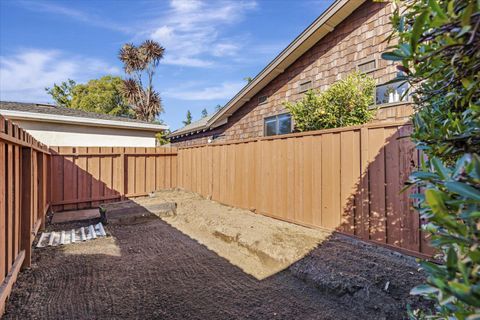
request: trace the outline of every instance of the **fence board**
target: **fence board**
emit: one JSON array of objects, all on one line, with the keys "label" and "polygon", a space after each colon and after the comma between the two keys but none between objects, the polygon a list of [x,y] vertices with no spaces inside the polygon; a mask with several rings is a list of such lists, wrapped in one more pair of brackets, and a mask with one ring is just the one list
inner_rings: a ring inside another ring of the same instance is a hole
[{"label": "fence board", "polygon": [[[3,210],[0,216],[0,236],[0,255],[0,283],[2,283],[7,273],[9,266],[7,266],[5,257],[6,257],[6,236],[2,236],[6,234],[6,219],[7,215],[3,213],[6,207],[6,190],[4,181],[6,177],[6,165],[5,157],[6,145],[4,141],[0,139],[0,180],[3,183],[0,183],[0,210]],[[3,118],[0,117],[0,132],[4,132],[4,126],[5,122]]]},{"label": "fence board", "polygon": [[[70,147],[63,147],[59,148],[52,148],[52,168],[56,173],[50,177],[53,190],[55,195],[52,201],[53,211],[77,208],[86,208],[97,207],[102,203],[121,199],[127,196],[142,196],[154,191],[172,187],[176,187],[177,163],[177,154],[175,148],[160,148],[86,147],[82,148]],[[68,185],[75,182],[75,188]],[[61,186],[61,190],[55,186]]]},{"label": "fence board", "polygon": [[[408,134],[410,125],[402,123],[385,123],[297,134],[183,148],[178,149],[178,182],[179,187],[199,193],[229,205],[250,209],[266,215],[304,225],[334,229],[368,240],[398,247],[415,252],[424,252],[425,245],[421,237],[419,217],[413,213],[408,194],[399,195],[399,191],[417,161],[413,144],[407,139],[399,140],[399,136]],[[211,171],[206,163],[212,163]]]},{"label": "fence board", "polygon": [[45,154],[49,153],[46,147],[31,137],[28,133],[11,122],[0,116],[0,182],[0,231],[0,317],[4,310],[5,304],[21,267],[26,267],[30,265],[30,252],[33,239],[32,232],[35,233],[41,226],[48,205],[50,192],[46,180],[49,174],[49,168],[44,164]]},{"label": "fence board", "polygon": [[[264,138],[220,144],[214,144],[176,149],[157,149],[134,148],[100,150],[88,147],[87,172],[91,180],[93,205],[113,196],[139,196],[155,190],[177,186],[203,195],[225,204],[253,210],[266,215],[304,225],[334,229],[365,239],[422,253],[427,247],[419,230],[420,223],[417,215],[413,213],[408,194],[398,195],[399,191],[418,159],[412,143],[399,137],[409,134],[409,125],[391,123],[370,125]],[[68,165],[58,161],[60,174],[51,177],[61,184],[69,179]],[[64,205],[68,199],[62,193],[54,198]],[[95,192],[95,185],[101,183],[103,193]],[[77,160],[79,170],[84,170],[83,161]],[[112,168],[123,163],[123,169]],[[65,159],[73,156],[66,153]],[[62,149],[57,156],[62,156]]]}]

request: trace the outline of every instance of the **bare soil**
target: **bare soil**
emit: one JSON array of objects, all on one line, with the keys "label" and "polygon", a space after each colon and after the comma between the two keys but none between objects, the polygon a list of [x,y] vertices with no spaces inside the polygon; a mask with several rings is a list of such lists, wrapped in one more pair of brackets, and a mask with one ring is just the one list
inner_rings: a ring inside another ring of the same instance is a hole
[{"label": "bare soil", "polygon": [[[34,250],[32,268],[20,274],[6,309],[5,319],[337,319],[406,319],[406,303],[411,304],[414,308],[425,303],[408,295],[410,288],[423,281],[423,275],[418,272],[414,260],[391,251],[338,235],[330,235],[326,232],[304,228],[257,215],[245,210],[230,208],[182,191],[159,192],[155,197],[135,200],[140,205],[154,201],[174,201],[178,204],[176,216],[160,217],[153,214],[137,223],[125,224],[109,224],[106,228],[109,237],[60,247],[51,247]],[[90,224],[91,220],[75,223],[51,225],[47,229],[60,230]]]}]

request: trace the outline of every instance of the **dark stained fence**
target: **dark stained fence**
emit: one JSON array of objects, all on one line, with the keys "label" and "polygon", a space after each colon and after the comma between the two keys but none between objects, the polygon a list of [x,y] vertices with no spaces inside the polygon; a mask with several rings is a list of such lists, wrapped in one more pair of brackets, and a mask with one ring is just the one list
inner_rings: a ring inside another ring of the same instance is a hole
[{"label": "dark stained fence", "polygon": [[144,196],[153,191],[157,190],[173,188],[177,186],[176,180],[177,176],[177,152],[175,148],[86,147],[51,147],[52,191],[52,207],[54,211],[79,209],[96,207],[103,202],[115,201],[128,197]]},{"label": "dark stained fence", "polygon": [[31,245],[39,229],[44,225],[46,213],[49,206],[49,186],[48,182],[49,174],[48,168],[49,154],[47,147],[32,138],[27,132],[0,116],[0,316],[3,312],[6,300],[21,268],[30,266],[31,258]]}]

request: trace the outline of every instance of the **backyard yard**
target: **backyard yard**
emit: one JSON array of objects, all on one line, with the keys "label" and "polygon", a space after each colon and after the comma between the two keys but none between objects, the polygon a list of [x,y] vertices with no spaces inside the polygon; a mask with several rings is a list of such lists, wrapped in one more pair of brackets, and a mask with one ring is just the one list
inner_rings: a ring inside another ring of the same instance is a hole
[{"label": "backyard yard", "polygon": [[[20,274],[6,308],[5,319],[93,319],[159,318],[166,319],[405,319],[406,305],[419,306],[421,302],[409,294],[409,289],[424,280],[413,259],[386,249],[323,230],[306,228],[255,214],[250,211],[228,207],[195,194],[177,189],[158,192],[153,196],[135,199],[135,206],[145,211],[142,219],[107,223],[106,228],[108,237],[62,246],[34,249],[31,268]],[[176,214],[166,215],[147,209],[164,202],[173,202],[177,204]],[[92,220],[47,225],[47,230],[66,230],[90,224]]]}]

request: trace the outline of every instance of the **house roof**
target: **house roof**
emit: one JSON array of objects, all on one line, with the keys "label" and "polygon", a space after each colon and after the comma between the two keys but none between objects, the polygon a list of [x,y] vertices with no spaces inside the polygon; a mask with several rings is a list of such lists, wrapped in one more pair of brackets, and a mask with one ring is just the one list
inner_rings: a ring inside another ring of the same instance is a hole
[{"label": "house roof", "polygon": [[101,114],[47,104],[0,101],[0,113],[10,119],[19,119],[46,122],[53,122],[88,125],[93,126],[100,126],[153,131],[161,131],[169,128],[168,126],[156,124],[140,120],[123,117]]},{"label": "house roof", "polygon": [[213,116],[214,115],[210,115],[205,117],[191,123],[171,133],[170,136],[173,135],[175,136],[184,134],[192,132],[201,131],[203,130],[208,122]]},{"label": "house roof", "polygon": [[309,26],[295,39],[275,58],[249,83],[244,87],[220,110],[211,116],[202,128],[197,127],[191,130],[184,127],[173,132],[170,136],[174,137],[178,136],[177,132],[186,133],[201,130],[206,130],[217,127],[224,124],[233,113],[240,108],[269,83],[280,74],[320,40],[333,30],[340,23],[362,4],[366,0],[337,0],[328,8]]}]

